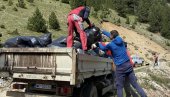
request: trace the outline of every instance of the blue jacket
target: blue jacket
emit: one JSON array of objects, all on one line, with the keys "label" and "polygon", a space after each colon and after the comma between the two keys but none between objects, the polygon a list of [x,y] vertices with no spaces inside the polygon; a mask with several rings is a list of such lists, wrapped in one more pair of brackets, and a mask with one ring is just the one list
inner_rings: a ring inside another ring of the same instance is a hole
[{"label": "blue jacket", "polygon": [[[116,64],[114,65],[120,65],[124,63],[129,60],[129,58],[127,54],[125,46],[123,40],[120,36],[117,36],[117,37],[110,42],[110,43],[105,46],[104,46],[100,43],[99,42],[99,47],[100,49],[105,51],[106,50],[111,50],[114,63]],[[106,31],[102,31],[102,33],[108,37],[110,37],[110,33]]]}]

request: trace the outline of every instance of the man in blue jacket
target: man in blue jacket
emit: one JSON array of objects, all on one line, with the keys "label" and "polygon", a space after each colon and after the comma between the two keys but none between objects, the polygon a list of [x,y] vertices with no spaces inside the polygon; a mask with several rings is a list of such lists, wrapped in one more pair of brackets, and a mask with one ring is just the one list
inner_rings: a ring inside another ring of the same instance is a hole
[{"label": "man in blue jacket", "polygon": [[[109,37],[110,37],[111,41],[110,43],[105,46],[104,46],[100,43],[98,43],[99,48],[104,51],[109,50],[111,50],[114,63],[116,66],[116,81],[117,93],[118,97],[123,97],[123,89],[125,81],[125,78],[128,77],[130,83],[137,91],[141,97],[147,97],[144,91],[139,85],[137,82],[137,79],[135,75],[132,67],[130,63],[129,58],[126,51],[126,47],[125,47],[123,39],[119,36],[119,34],[116,30],[112,30],[110,33],[105,31],[102,31],[103,34]],[[96,47],[94,44],[92,47]]]}]

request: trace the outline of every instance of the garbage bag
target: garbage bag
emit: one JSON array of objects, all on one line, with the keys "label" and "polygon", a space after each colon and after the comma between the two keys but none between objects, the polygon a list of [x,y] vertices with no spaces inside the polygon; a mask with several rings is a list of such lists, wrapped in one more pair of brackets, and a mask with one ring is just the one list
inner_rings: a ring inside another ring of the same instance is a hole
[{"label": "garbage bag", "polygon": [[[101,40],[101,36],[100,29],[99,28],[94,26],[95,27],[87,28],[85,30],[87,38],[87,48],[90,49],[92,44],[97,42]],[[60,47],[66,47],[66,37],[62,36],[57,39],[53,41],[52,42],[49,46],[48,44],[48,47],[53,47],[51,46]],[[82,49],[82,46],[81,41],[79,35],[78,35],[74,37],[73,40],[73,47],[77,49],[78,48]]]},{"label": "garbage bag", "polygon": [[43,35],[39,37],[31,36],[20,36],[13,38],[8,39],[4,44],[4,47],[10,48],[11,47],[45,47],[49,44],[50,44],[52,40],[51,37],[51,33],[49,33],[44,35]]}]

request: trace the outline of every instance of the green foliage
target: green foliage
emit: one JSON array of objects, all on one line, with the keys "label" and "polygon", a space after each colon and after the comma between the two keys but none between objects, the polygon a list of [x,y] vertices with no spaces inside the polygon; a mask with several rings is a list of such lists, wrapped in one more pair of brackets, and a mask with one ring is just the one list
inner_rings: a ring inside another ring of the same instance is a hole
[{"label": "green foliage", "polygon": [[166,10],[165,8],[163,12],[162,10],[162,19],[161,26],[162,24],[161,31],[161,35],[165,37],[166,38],[170,39],[170,8],[166,8]]},{"label": "green foliage", "polygon": [[43,20],[43,17],[39,9],[37,8],[34,13],[33,16],[28,19],[27,29],[28,28],[30,30],[40,32],[46,32],[47,30],[46,22],[44,18]]},{"label": "green foliage", "polygon": [[148,18],[150,26],[148,29],[152,32],[160,32],[161,28],[162,16],[162,12],[164,9],[165,8],[164,5],[159,4],[161,3],[156,2],[153,4],[152,5],[149,10],[149,14]]},{"label": "green foliage", "polygon": [[2,0],[5,1],[9,1],[7,0]]},{"label": "green foliage", "polygon": [[13,9],[14,11],[18,11],[18,10],[15,6]]},{"label": "green foliage", "polygon": [[126,24],[130,24],[130,20],[128,16],[126,19]]},{"label": "green foliage", "polygon": [[70,4],[69,3],[70,0],[61,0],[62,3]]},{"label": "green foliage", "polygon": [[5,29],[5,25],[1,24],[3,25],[0,25],[0,28]]},{"label": "green foliage", "polygon": [[120,14],[117,14],[123,17],[126,17],[126,14],[134,14],[136,10],[136,8],[138,5],[138,0],[114,0],[114,4],[115,10]]},{"label": "green foliage", "polygon": [[138,16],[138,20],[141,22],[148,22],[148,18],[150,6],[152,5],[153,1],[154,0],[139,0],[139,6],[137,7],[137,11],[136,15]]},{"label": "green foliage", "polygon": [[13,1],[12,0],[8,0],[8,5],[11,6],[13,5]]},{"label": "green foliage", "polygon": [[85,5],[85,0],[70,0],[70,5],[72,9],[77,8],[77,7]]},{"label": "green foliage", "polygon": [[2,4],[1,9],[5,9],[7,8],[3,5]]},{"label": "green foliage", "polygon": [[170,46],[170,42],[169,41],[165,41],[165,44],[168,46]]},{"label": "green foliage", "polygon": [[56,16],[54,12],[51,12],[51,13],[49,17],[49,22],[50,28],[59,30],[60,28],[60,26]]},{"label": "green foliage", "polygon": [[107,8],[103,8],[101,13],[100,16],[101,19],[107,18],[111,11]]},{"label": "green foliage", "polygon": [[26,4],[25,4],[24,0],[18,0],[17,6],[22,8],[26,8]]},{"label": "green foliage", "polygon": [[27,2],[33,3],[35,1],[33,0],[27,0]]},{"label": "green foliage", "polygon": [[9,34],[15,35],[19,35],[18,29],[16,29],[10,33]]}]

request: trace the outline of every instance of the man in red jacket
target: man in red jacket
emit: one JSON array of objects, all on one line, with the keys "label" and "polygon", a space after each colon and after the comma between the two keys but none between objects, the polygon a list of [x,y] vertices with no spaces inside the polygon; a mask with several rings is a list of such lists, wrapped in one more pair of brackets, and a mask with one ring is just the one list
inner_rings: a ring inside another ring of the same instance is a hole
[{"label": "man in red jacket", "polygon": [[90,12],[90,11],[89,7],[83,6],[81,6],[77,8],[72,10],[68,15],[67,22],[68,20],[68,32],[67,43],[67,47],[72,47],[73,43],[73,34],[74,34],[73,32],[75,31],[79,34],[82,45],[82,49],[85,50],[87,50],[87,39],[85,31],[84,33],[83,22],[86,21],[90,28],[92,26],[89,19],[88,19]]}]

